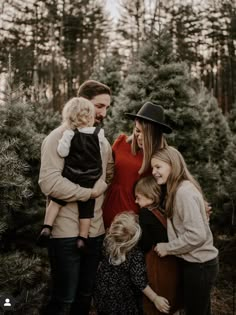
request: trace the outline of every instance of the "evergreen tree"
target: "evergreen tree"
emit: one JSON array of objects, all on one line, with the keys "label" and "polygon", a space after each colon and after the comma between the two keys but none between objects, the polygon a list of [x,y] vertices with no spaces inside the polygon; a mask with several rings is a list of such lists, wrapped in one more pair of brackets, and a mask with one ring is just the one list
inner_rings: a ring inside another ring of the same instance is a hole
[{"label": "evergreen tree", "polygon": [[116,101],[118,95],[122,86],[122,65],[120,60],[120,56],[117,50],[115,50],[112,55],[107,56],[102,64],[95,67],[94,71],[91,76],[91,79],[97,80],[109,86],[111,90],[112,95],[111,96],[111,106],[104,121],[104,127],[106,131],[106,135],[110,141],[112,141],[111,132],[110,134],[109,126],[113,119],[112,113],[112,109]]},{"label": "evergreen tree", "polygon": [[112,101],[114,101],[113,97],[115,97],[119,94],[122,84],[122,66],[121,57],[118,52],[119,51],[115,50],[108,55],[107,55],[102,64],[97,65],[94,69],[93,73],[91,74],[90,79],[97,80],[109,86],[111,90],[112,94]]},{"label": "evergreen tree", "polygon": [[124,116],[124,112],[129,112],[136,113],[144,102],[148,100],[159,103],[164,107],[166,116],[166,122],[171,125],[174,131],[168,138],[168,143],[173,145],[179,149],[183,155],[191,171],[199,181],[202,187],[208,201],[213,203],[214,210],[221,211],[223,202],[228,195],[224,182],[225,149],[231,142],[231,135],[227,121],[218,107],[216,100],[207,92],[197,80],[192,78],[186,64],[175,62],[171,47],[171,43],[168,36],[164,33],[160,39],[153,40],[145,45],[140,52],[129,73],[125,80],[117,101],[111,110],[113,119],[108,123],[111,136],[115,137],[121,132],[126,132],[130,133],[134,124]]},{"label": "evergreen tree", "polygon": [[0,34],[0,72],[5,71],[9,52],[11,53],[13,62],[16,69],[13,80],[15,84],[23,83],[26,88],[34,86],[33,92],[30,97],[34,96],[34,100],[39,100],[38,94],[41,89],[45,90],[49,86],[53,96],[52,105],[55,110],[61,107],[54,100],[56,96],[60,91],[66,95],[65,100],[76,94],[78,84],[82,82],[89,77],[93,69],[95,63],[100,56],[107,45],[109,36],[109,21],[104,11],[103,4],[98,0],[94,1],[74,0],[67,1],[63,0],[53,0],[37,1],[33,0],[24,2],[18,1],[7,1],[1,9],[0,16],[3,22]]},{"label": "evergreen tree", "polygon": [[[0,107],[0,134],[1,144],[0,167],[0,183],[1,203],[0,210],[1,214],[0,225],[0,244],[2,253],[0,259],[0,293],[13,296],[17,301],[14,312],[18,314],[39,314],[39,309],[45,302],[45,292],[48,279],[48,264],[45,258],[45,252],[37,250],[35,246],[35,241],[39,231],[39,227],[42,223],[45,207],[45,198],[40,191],[38,184],[38,179],[40,160],[40,146],[45,135],[42,130],[48,131],[52,128],[59,124],[59,115],[46,110],[38,105],[10,102]],[[43,118],[46,116],[51,123],[47,128],[47,121]]]},{"label": "evergreen tree", "polygon": [[225,179],[229,174],[224,167],[228,164],[228,157],[224,151],[230,146],[232,141],[232,135],[226,118],[219,107],[216,99],[209,93],[205,87],[201,84],[197,89],[195,84],[197,101],[202,110],[202,124],[205,126],[199,130],[199,137],[203,139],[201,149],[199,152],[200,163],[195,170],[200,182],[204,188],[205,193],[211,203],[214,210],[213,213],[212,218],[219,216],[222,211],[222,205],[229,197],[228,189],[225,182]]},{"label": "evergreen tree", "polygon": [[232,108],[230,112],[229,112],[227,116],[229,125],[231,130],[234,135],[236,134],[236,104],[235,102],[232,106]]},{"label": "evergreen tree", "polygon": [[[179,63],[175,62],[172,52],[172,47],[169,36],[163,33],[162,37],[153,39],[144,45],[133,64],[130,68],[127,76],[124,82],[117,101],[111,110],[114,118],[109,126],[109,130],[115,139],[117,132],[122,131],[130,132],[132,128],[130,121],[125,118],[124,113],[129,112],[136,113],[140,107],[144,102],[149,100],[161,103],[165,109],[167,123],[171,124],[175,131],[182,130],[191,126],[196,129],[201,125],[200,106],[194,106],[193,98],[194,92],[190,85],[191,80],[188,69],[184,63]],[[178,141],[183,147],[188,146],[186,142],[182,141],[181,135],[179,135]],[[189,137],[189,141],[192,141],[191,136],[195,137],[194,131]],[[170,138],[176,138],[175,132]],[[181,114],[185,116],[185,120],[181,118]],[[114,124],[114,119],[117,124]]]},{"label": "evergreen tree", "polygon": [[235,186],[236,178],[236,103],[234,103],[230,112],[227,117],[229,125],[231,132],[231,140],[225,148],[224,153],[224,166],[223,170],[225,189],[227,193],[227,197],[224,201],[223,212],[224,210],[224,216],[219,216],[218,220],[222,227],[227,227],[227,232],[230,226],[230,232],[235,233],[236,229],[236,190]]},{"label": "evergreen tree", "polygon": [[216,218],[218,227],[220,225],[221,229],[226,232],[235,233],[236,229],[236,187],[235,189],[236,175],[236,135],[234,134],[231,139],[231,141],[227,146],[224,151],[224,166],[223,170],[224,172],[223,176],[224,184],[226,195],[222,202],[223,204],[222,211]]}]

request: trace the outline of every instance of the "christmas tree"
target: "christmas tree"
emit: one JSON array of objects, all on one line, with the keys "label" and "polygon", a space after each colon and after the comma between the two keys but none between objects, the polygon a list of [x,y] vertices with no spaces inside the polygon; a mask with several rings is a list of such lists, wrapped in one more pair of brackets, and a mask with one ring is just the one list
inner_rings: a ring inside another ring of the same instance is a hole
[{"label": "christmas tree", "polygon": [[[37,250],[35,243],[42,220],[45,208],[45,199],[40,190],[38,184],[38,179],[40,160],[40,149],[42,141],[48,131],[52,128],[59,124],[60,115],[47,110],[38,104],[28,104],[21,101],[16,101],[12,100],[5,100],[4,104],[0,106],[0,137],[1,141],[0,168],[1,217],[0,222],[0,244],[2,253],[0,257],[0,289],[1,295],[14,297],[16,301],[13,313],[22,314],[39,314],[40,307],[44,304],[45,294],[48,284],[48,263],[45,258],[46,252]],[[51,123],[47,125],[47,119]]]}]

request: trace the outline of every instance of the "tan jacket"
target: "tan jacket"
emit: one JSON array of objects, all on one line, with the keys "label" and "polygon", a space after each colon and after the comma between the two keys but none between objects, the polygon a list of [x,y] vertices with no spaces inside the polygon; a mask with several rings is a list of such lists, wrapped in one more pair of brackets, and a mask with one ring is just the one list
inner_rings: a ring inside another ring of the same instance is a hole
[{"label": "tan jacket", "polygon": [[[69,181],[61,175],[64,165],[64,159],[59,156],[57,152],[58,141],[61,139],[64,129],[62,125],[51,132],[43,141],[41,149],[41,164],[39,178],[39,184],[42,191],[46,196],[50,195],[56,198],[68,201],[68,204],[60,209],[59,213],[54,223],[52,234],[54,238],[71,237],[75,237],[79,235],[78,214],[78,206],[76,202],[77,200],[86,201],[90,198],[91,192],[91,188],[84,188]],[[94,217],[92,218],[89,233],[89,237],[96,237],[105,233],[101,208],[104,197],[103,195],[96,199]],[[106,177],[106,173],[108,173],[108,178],[112,176],[114,166],[111,147],[107,140],[105,141],[101,149],[102,153],[103,173],[102,177],[105,181]]]}]

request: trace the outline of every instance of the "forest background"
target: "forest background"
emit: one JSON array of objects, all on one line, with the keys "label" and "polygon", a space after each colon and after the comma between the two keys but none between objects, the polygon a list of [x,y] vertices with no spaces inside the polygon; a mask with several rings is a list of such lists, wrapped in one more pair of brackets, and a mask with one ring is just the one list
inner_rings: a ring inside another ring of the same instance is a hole
[{"label": "forest background", "polygon": [[95,79],[109,85],[112,90],[112,105],[104,125],[105,131],[111,143],[120,132],[130,133],[133,125],[124,118],[124,111],[136,112],[146,100],[160,102],[165,108],[167,122],[175,130],[167,140],[182,152],[191,170],[201,184],[207,199],[212,205],[211,226],[214,233],[215,242],[220,251],[220,273],[213,296],[213,315],[235,315],[236,255],[235,219],[236,183],[236,2],[228,0],[181,1],[143,0],[124,0],[109,3],[117,6],[119,14],[113,19],[103,0],[6,0],[0,2],[0,192],[0,297],[11,296],[16,300],[14,314],[39,315],[50,295],[49,268],[46,250],[36,248],[35,241],[43,220],[45,208],[45,198],[38,187],[38,178],[40,162],[40,146],[45,136],[60,123],[63,104],[72,96],[76,96],[79,85],[87,79]]}]

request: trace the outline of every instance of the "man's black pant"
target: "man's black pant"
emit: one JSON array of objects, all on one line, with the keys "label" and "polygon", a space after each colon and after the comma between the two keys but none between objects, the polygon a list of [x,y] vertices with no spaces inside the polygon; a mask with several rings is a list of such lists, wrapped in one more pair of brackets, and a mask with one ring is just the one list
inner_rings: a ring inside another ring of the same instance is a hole
[{"label": "man's black pant", "polygon": [[89,238],[85,253],[79,253],[77,246],[77,237],[69,238],[55,238],[50,240],[49,248],[48,250],[51,267],[52,289],[51,299],[45,314],[62,315],[88,315],[89,313],[96,275],[97,268],[101,257],[101,251],[104,235],[92,238]]}]

